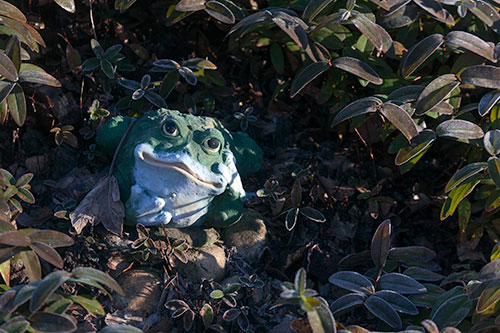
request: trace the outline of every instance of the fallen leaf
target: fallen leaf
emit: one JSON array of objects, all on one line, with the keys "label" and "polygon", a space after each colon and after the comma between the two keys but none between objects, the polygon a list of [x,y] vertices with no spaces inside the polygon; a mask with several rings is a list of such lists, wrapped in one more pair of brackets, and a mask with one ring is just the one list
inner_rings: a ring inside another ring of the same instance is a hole
[{"label": "fallen leaf", "polygon": [[77,233],[81,233],[84,227],[89,223],[94,225],[101,222],[108,231],[118,235],[122,235],[123,226],[123,222],[125,214],[124,206],[120,200],[120,194],[118,185],[115,177],[111,175],[101,178],[96,185],[85,197],[70,215],[71,222]]}]

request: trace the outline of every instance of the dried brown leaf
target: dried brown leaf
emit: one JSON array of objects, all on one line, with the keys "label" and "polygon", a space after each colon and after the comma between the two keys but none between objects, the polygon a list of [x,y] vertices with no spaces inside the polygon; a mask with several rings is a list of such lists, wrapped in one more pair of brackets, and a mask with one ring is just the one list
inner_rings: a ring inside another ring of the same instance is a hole
[{"label": "dried brown leaf", "polygon": [[118,185],[115,177],[111,175],[101,178],[96,185],[85,197],[70,215],[71,222],[77,233],[81,233],[83,229],[88,223],[95,224],[102,222],[106,229],[114,234],[121,235],[123,227],[123,222],[125,214],[124,206],[120,200],[120,194]]}]

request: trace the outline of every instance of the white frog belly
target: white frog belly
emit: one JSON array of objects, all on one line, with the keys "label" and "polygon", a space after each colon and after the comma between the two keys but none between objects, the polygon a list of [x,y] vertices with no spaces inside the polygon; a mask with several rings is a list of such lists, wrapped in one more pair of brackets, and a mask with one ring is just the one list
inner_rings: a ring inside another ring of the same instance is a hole
[{"label": "white frog belly", "polygon": [[[140,154],[140,150],[135,149],[139,152],[136,156],[134,172],[135,184],[131,189],[131,194],[126,204],[127,210],[135,219],[139,223],[150,226],[163,224],[174,227],[186,227],[201,221],[202,217],[207,213],[210,203],[214,197],[220,194],[225,190],[225,186],[208,186],[188,176],[177,168],[170,168],[145,162]],[[172,155],[172,160],[188,164],[191,161],[186,161],[184,156]],[[163,156],[164,160],[168,160],[168,156]]]}]

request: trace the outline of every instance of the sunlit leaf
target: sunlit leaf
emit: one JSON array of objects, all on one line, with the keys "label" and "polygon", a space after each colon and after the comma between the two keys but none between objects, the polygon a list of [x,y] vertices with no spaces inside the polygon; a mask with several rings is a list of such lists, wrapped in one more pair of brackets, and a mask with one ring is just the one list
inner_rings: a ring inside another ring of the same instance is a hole
[{"label": "sunlit leaf", "polygon": [[99,270],[88,267],[80,267],[73,270],[72,275],[73,277],[78,278],[83,277],[81,278],[86,278],[94,280],[104,285],[117,292],[121,295],[125,295],[123,291],[119,284],[107,274]]},{"label": "sunlit leaf", "polygon": [[472,122],[460,119],[451,119],[440,123],[436,129],[436,134],[439,136],[451,137],[459,139],[479,139],[483,137],[484,133],[482,129],[477,125]]},{"label": "sunlit leaf", "polygon": [[367,64],[358,59],[350,57],[339,57],[333,61],[332,66],[353,74],[362,78],[372,83],[378,85],[382,85],[383,81],[374,69]]},{"label": "sunlit leaf", "polygon": [[379,284],[380,288],[387,290],[391,290],[403,294],[418,294],[426,292],[426,288],[420,283],[414,279],[405,275],[398,273],[389,273],[387,274],[383,274],[379,280]]},{"label": "sunlit leaf", "polygon": [[29,317],[32,328],[41,332],[74,332],[77,328],[76,324],[68,317],[64,315],[47,312],[40,312],[42,311],[36,313]]},{"label": "sunlit leaf", "polygon": [[473,176],[479,173],[484,170],[488,167],[487,163],[483,162],[477,162],[475,163],[471,163],[457,171],[450,179],[447,184],[445,188],[445,193],[450,191],[463,182]]},{"label": "sunlit leaf", "polygon": [[493,62],[497,61],[493,54],[494,48],[489,44],[484,41],[480,38],[473,34],[467,32],[461,31],[452,31],[446,35],[446,45],[458,48],[463,48],[470,51],[475,53]]},{"label": "sunlit leaf", "polygon": [[381,114],[386,118],[406,137],[409,142],[418,135],[418,129],[415,123],[409,114],[402,108],[390,102],[385,102],[380,110]]},{"label": "sunlit leaf", "polygon": [[500,99],[500,92],[498,89],[497,91],[493,91],[486,94],[482,97],[479,103],[478,109],[479,113],[480,116],[484,116],[489,113],[492,108],[497,104]]},{"label": "sunlit leaf", "polygon": [[381,27],[372,21],[367,17],[361,14],[352,18],[351,21],[362,34],[366,36],[378,52],[382,52],[386,53],[392,45],[392,39],[385,29]]},{"label": "sunlit leaf", "polygon": [[302,17],[304,19],[309,22],[313,21],[316,16],[334,0],[312,0],[310,1],[309,1],[303,12]]},{"label": "sunlit leaf", "polygon": [[397,89],[391,92],[388,96],[388,100],[395,100],[400,102],[405,103],[416,101],[424,89],[425,88],[424,86],[414,85],[408,85],[410,86],[405,86]]},{"label": "sunlit leaf", "polygon": [[421,131],[417,136],[412,139],[411,143],[407,144],[401,148],[396,156],[395,161],[395,165],[401,165],[407,162],[422,152],[436,139],[436,135],[433,130],[428,129],[424,129],[426,130]]},{"label": "sunlit leaf", "polygon": [[46,303],[51,295],[65,282],[69,279],[69,273],[62,271],[56,271],[47,275],[40,283],[35,290],[31,298],[30,303],[30,312],[34,313],[39,310],[41,306]]},{"label": "sunlit leaf", "polygon": [[235,22],[235,16],[227,6],[220,2],[215,0],[210,0],[212,1],[207,1],[205,5],[205,11],[211,16],[217,20],[223,23],[230,24],[234,24]]},{"label": "sunlit leaf", "polygon": [[297,73],[291,84],[290,95],[291,98],[295,97],[304,87],[321,74],[326,71],[330,68],[330,64],[326,61],[319,61],[311,64],[305,67]]},{"label": "sunlit leaf", "polygon": [[495,66],[487,65],[477,65],[466,68],[460,75],[461,83],[466,83],[474,85],[480,87],[496,89],[500,89],[500,68]]},{"label": "sunlit leaf", "polygon": [[390,247],[391,229],[391,223],[389,219],[387,219],[380,224],[374,234],[372,238],[371,245],[371,253],[372,259],[374,263],[378,268],[382,269],[385,265],[387,259],[388,253]]},{"label": "sunlit leaf", "polygon": [[205,8],[205,0],[182,0],[175,5],[175,10],[180,11],[196,11],[201,10]]},{"label": "sunlit leaf", "polygon": [[331,127],[333,127],[337,125],[341,122],[351,118],[362,114],[376,112],[382,104],[383,104],[381,100],[375,97],[368,97],[359,99],[348,105],[340,111],[338,112],[333,121]]},{"label": "sunlit leaf", "polygon": [[68,12],[73,13],[76,11],[75,4],[74,0],[54,0],[59,6]]},{"label": "sunlit leaf", "polygon": [[46,85],[56,87],[60,87],[61,83],[55,78],[51,75],[47,73],[38,71],[24,71],[20,73],[19,77],[19,81],[22,82],[28,82]]},{"label": "sunlit leaf", "polygon": [[364,276],[356,272],[352,271],[340,271],[335,273],[329,277],[328,281],[333,284],[347,290],[360,293],[367,294],[373,294],[375,291],[374,287],[370,280]]},{"label": "sunlit leaf", "polygon": [[427,59],[442,45],[444,41],[444,37],[440,34],[433,34],[423,39],[412,47],[406,54],[401,62],[401,73],[404,78],[408,77],[410,75]]},{"label": "sunlit leaf", "polygon": [[456,187],[449,193],[448,197],[443,204],[441,211],[440,218],[442,220],[446,219],[449,216],[453,215],[453,214],[461,200],[471,193],[475,187],[481,180],[483,176],[482,174],[475,174],[475,175],[464,180],[461,184]]},{"label": "sunlit leaf", "polygon": [[51,247],[45,244],[45,243],[35,241],[33,242],[32,242],[31,246],[35,252],[39,257],[43,259],[60,269],[64,268],[63,267],[63,261],[58,252]]},{"label": "sunlit leaf", "polygon": [[437,105],[447,98],[450,94],[460,83],[460,82],[454,74],[446,74],[438,77],[428,84],[422,92],[419,97],[416,104],[416,110],[415,112],[418,116],[428,112],[433,110]]},{"label": "sunlit leaf", "polygon": [[454,20],[452,15],[442,7],[440,3],[436,1],[432,0],[414,0],[415,3],[430,14],[434,18],[439,21],[445,23],[449,25],[454,25]]}]

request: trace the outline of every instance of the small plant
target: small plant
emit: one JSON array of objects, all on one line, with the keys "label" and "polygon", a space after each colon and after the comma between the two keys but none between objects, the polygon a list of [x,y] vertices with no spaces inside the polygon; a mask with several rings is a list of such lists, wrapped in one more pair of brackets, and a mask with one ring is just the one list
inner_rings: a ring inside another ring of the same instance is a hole
[{"label": "small plant", "polygon": [[[132,248],[142,252],[144,260],[148,259],[150,255],[160,255],[165,261],[171,270],[175,265],[175,260],[178,260],[183,263],[187,263],[187,259],[185,253],[189,248],[189,244],[183,239],[175,240],[172,244],[167,236],[167,242],[160,240],[156,240],[150,239],[149,230],[139,223],[135,226],[138,234],[138,239],[133,242]],[[168,235],[165,227],[164,229],[165,235]]]},{"label": "small plant", "polygon": [[[55,271],[49,274],[42,280],[23,285],[19,285],[11,288],[5,285],[2,286],[3,291],[0,296],[0,301],[3,305],[0,315],[0,328],[8,332],[23,332],[27,330],[45,332],[72,332],[76,330],[76,320],[67,312],[70,306],[77,304],[93,315],[104,315],[104,311],[98,300],[82,296],[75,296],[66,294],[60,289],[63,284],[77,283],[97,288],[110,295],[103,285],[123,296],[123,291],[116,281],[107,274],[95,269],[80,267],[71,272],[61,271]],[[100,332],[112,331],[112,329],[105,330]],[[140,330],[132,330],[132,332],[140,332]]]},{"label": "small plant", "polygon": [[25,174],[16,181],[13,175],[5,169],[0,169],[0,221],[9,223],[15,216],[23,211],[22,205],[19,200],[32,204],[36,201],[33,195],[30,191],[31,187],[29,183],[33,177],[32,173]]},{"label": "small plant", "polygon": [[18,260],[22,260],[26,272],[31,282],[36,281],[41,279],[42,271],[39,257],[50,263],[59,269],[63,269],[63,261],[61,257],[54,248],[70,246],[74,243],[73,239],[65,234],[52,230],[45,230],[29,229],[15,230],[14,226],[8,222],[0,220],[0,245],[4,254],[0,259],[0,272],[6,284],[9,285],[10,275],[10,263]]},{"label": "small plant", "polygon": [[66,126],[58,127],[54,127],[49,131],[54,134],[55,143],[59,146],[65,143],[69,145],[74,148],[78,148],[78,141],[75,135],[71,132],[75,128],[71,125],[64,125]]},{"label": "small plant", "polygon": [[248,127],[249,123],[252,123],[257,121],[257,117],[251,115],[254,110],[253,107],[248,107],[242,112],[236,112],[234,115],[235,119],[239,120],[240,122],[240,128],[242,131],[246,131]]},{"label": "small plant", "polygon": [[119,85],[133,92],[131,96],[127,96],[118,101],[115,107],[117,110],[121,110],[131,108],[135,112],[139,112],[143,109],[144,101],[146,100],[154,106],[161,108],[168,108],[164,98],[154,91],[156,89],[151,83],[151,77],[148,73],[142,77],[142,78],[140,83],[136,81],[132,80],[126,80],[126,79],[118,81]]},{"label": "small plant", "polygon": [[214,290],[210,293],[210,297],[215,300],[220,301],[218,302],[222,301],[231,308],[236,307],[237,303],[235,296],[237,295],[241,285],[237,283],[231,284],[224,289],[220,284],[216,282],[212,282],[211,285]]},{"label": "small plant", "polygon": [[310,289],[306,287],[307,279],[305,268],[301,268],[296,272],[294,283],[287,282],[283,282],[281,286],[283,290],[280,295],[280,298],[277,302],[276,306],[287,304],[298,305],[301,309],[307,313],[307,317],[312,330],[315,333],[319,333],[336,332],[336,323],[332,313],[329,308],[328,304],[314,289]]},{"label": "small plant", "polygon": [[57,87],[61,86],[59,81],[39,67],[38,66],[22,62],[21,51],[21,45],[17,35],[13,35],[9,40],[7,44],[4,52],[0,52],[0,74],[3,78],[0,82],[0,123],[4,123],[9,113],[18,126],[22,126],[26,119],[27,109],[25,95],[22,87],[20,83],[27,82],[52,86]]}]

